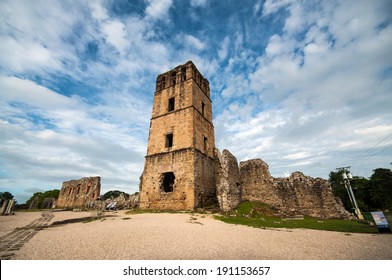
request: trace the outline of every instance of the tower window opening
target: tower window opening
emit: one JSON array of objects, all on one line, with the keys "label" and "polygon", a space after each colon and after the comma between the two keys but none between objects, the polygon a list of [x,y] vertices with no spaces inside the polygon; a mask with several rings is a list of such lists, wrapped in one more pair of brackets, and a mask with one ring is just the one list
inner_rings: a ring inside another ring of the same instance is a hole
[{"label": "tower window opening", "polygon": [[186,79],[186,68],[183,68],[182,71],[182,80],[185,81]]},{"label": "tower window opening", "polygon": [[167,134],[166,137],[165,147],[168,148],[172,147],[173,145],[173,134],[171,133],[169,134]]},{"label": "tower window opening", "polygon": [[163,191],[166,192],[173,192],[173,189],[175,177],[173,172],[162,173],[163,177],[162,184],[161,186]]},{"label": "tower window opening", "polygon": [[202,113],[203,117],[205,113],[205,105],[203,101],[202,103]]},{"label": "tower window opening", "polygon": [[204,151],[207,151],[207,137],[204,137]]},{"label": "tower window opening", "polygon": [[173,97],[174,98],[170,98],[168,104],[168,110],[169,112],[174,110],[175,106],[175,98]]},{"label": "tower window opening", "polygon": [[173,72],[171,75],[171,85],[175,85],[176,83],[176,72]]}]

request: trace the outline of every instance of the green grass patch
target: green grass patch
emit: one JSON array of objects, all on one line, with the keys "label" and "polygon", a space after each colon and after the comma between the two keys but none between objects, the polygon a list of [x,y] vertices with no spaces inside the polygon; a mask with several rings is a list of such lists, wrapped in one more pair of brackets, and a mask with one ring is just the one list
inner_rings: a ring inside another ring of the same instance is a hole
[{"label": "green grass patch", "polygon": [[216,219],[233,224],[238,224],[261,228],[288,228],[286,229],[298,228],[322,230],[346,232],[367,233],[377,233],[377,229],[369,224],[355,221],[331,219],[325,220],[321,220],[310,217],[306,217],[302,220],[294,220],[277,217],[272,215],[273,210],[268,204],[249,202],[243,202],[236,211],[222,216],[215,216]]}]

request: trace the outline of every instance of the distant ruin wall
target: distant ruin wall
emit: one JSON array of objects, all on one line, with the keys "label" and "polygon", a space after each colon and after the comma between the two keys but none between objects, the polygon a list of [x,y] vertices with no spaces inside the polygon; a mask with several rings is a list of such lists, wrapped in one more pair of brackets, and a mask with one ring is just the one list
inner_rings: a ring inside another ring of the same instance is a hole
[{"label": "distant ruin wall", "polygon": [[87,207],[90,203],[95,201],[100,195],[100,190],[101,186],[100,181],[100,177],[87,177],[77,180],[72,180],[63,182],[62,186],[57,203],[57,208],[82,208]]},{"label": "distant ruin wall", "polygon": [[243,200],[264,202],[280,210],[285,215],[304,215],[321,218],[349,218],[350,214],[345,210],[339,198],[334,196],[330,185],[328,181],[320,178],[313,178],[305,175],[300,172],[295,172],[286,178],[275,178],[270,175],[267,164],[259,159],[245,161],[240,163],[240,169]]}]

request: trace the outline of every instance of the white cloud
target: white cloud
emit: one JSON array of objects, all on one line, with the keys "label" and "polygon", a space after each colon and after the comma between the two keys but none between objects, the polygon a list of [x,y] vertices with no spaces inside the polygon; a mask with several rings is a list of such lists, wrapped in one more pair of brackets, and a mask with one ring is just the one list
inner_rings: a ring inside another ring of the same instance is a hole
[{"label": "white cloud", "polygon": [[263,9],[263,16],[267,16],[268,15],[276,12],[283,7],[284,7],[292,3],[294,1],[292,0],[268,0],[264,2]]},{"label": "white cloud", "polygon": [[43,109],[48,110],[48,109],[52,110],[67,109],[76,105],[75,101],[69,98],[62,95],[56,93],[44,87],[38,85],[28,80],[24,80],[14,77],[8,77],[0,76],[0,82],[2,93],[0,100],[4,102],[16,102],[25,103],[35,108]]},{"label": "white cloud", "polygon": [[286,19],[285,23],[284,30],[289,33],[294,33],[303,30],[304,27],[306,23],[305,20],[308,18],[303,16],[304,12],[302,7],[304,7],[298,2],[294,2],[289,6],[290,16]]},{"label": "white cloud", "polygon": [[[44,180],[49,184],[58,188],[62,181],[85,176],[102,176],[103,189],[107,188],[108,184],[115,184],[123,188],[130,188],[136,192],[138,184],[137,179],[142,170],[142,162],[146,144],[140,135],[135,134],[130,131],[129,127],[122,124],[122,118],[110,113],[120,109],[117,104],[92,106],[84,103],[81,99],[64,96],[29,81],[11,77],[0,77],[0,89],[2,93],[0,100],[1,107],[6,109],[0,115],[0,121],[1,130],[6,132],[0,143],[1,155],[0,160],[3,164],[4,171],[13,181],[7,183],[11,187],[16,187],[26,178],[36,178],[24,184],[24,187],[37,187],[35,180]],[[105,118],[97,119],[95,115],[109,116],[113,117],[110,121]],[[128,117],[128,124],[135,127],[140,121],[130,122]],[[135,116],[145,109],[138,107]],[[148,123],[138,124],[144,126],[148,127]],[[133,111],[128,108],[128,113]]]},{"label": "white cloud", "polygon": [[88,5],[89,5],[92,11],[92,17],[98,20],[104,20],[108,19],[109,15],[108,17],[107,11],[101,4],[99,1],[88,1]]},{"label": "white cloud", "polygon": [[169,9],[170,9],[172,4],[172,0],[148,0],[149,5],[147,6],[146,11],[145,11],[148,16],[154,19],[160,19],[165,21],[169,20],[168,19],[164,17],[167,17]]},{"label": "white cloud", "polygon": [[218,56],[220,61],[224,60],[226,58],[228,54],[228,50],[230,42],[230,38],[227,36],[226,36],[221,45],[220,49],[218,51]]},{"label": "white cloud", "polygon": [[290,160],[294,159],[294,160],[306,158],[310,156],[310,154],[306,152],[297,152],[299,153],[294,153],[287,155],[282,158],[287,159],[292,159]]},{"label": "white cloud", "polygon": [[126,32],[124,24],[118,21],[106,21],[102,26],[102,30],[106,37],[108,42],[112,45],[119,51],[121,55],[124,55],[129,45],[129,41],[128,41]]},{"label": "white cloud", "polygon": [[[226,115],[222,114],[217,120],[225,123],[225,129],[216,123],[216,129],[222,135],[217,135],[219,145],[229,148],[240,160],[255,157],[260,157],[267,161],[273,174],[282,174],[285,170],[297,168],[312,175],[326,177],[331,170],[340,165],[351,164],[358,173],[363,172],[366,177],[377,165],[388,164],[388,157],[372,157],[367,153],[366,162],[354,162],[359,158],[354,155],[365,151],[391,132],[390,124],[392,116],[382,104],[386,102],[392,107],[387,88],[392,89],[391,77],[385,79],[384,73],[392,66],[392,56],[387,53],[392,44],[387,37],[392,38],[389,26],[380,27],[387,17],[385,13],[379,13],[379,7],[369,6],[349,10],[346,5],[325,4],[309,14],[307,6],[295,7],[295,3],[266,1],[264,8],[266,14],[276,13],[281,7],[286,7],[290,14],[281,33],[271,36],[263,55],[258,58],[256,70],[249,75],[250,91],[254,92],[264,109],[255,116],[241,114],[245,106],[238,104]],[[247,80],[238,83],[229,76],[228,83],[239,88],[247,84]],[[222,92],[223,97],[232,97],[236,91],[226,87]],[[381,156],[382,148],[389,149],[391,142],[384,142],[376,152]],[[346,23],[351,26],[345,30]],[[346,39],[341,37],[346,32]],[[359,22],[354,19],[361,18]]]},{"label": "white cloud", "polygon": [[253,16],[254,16],[261,10],[263,2],[262,4],[262,0],[258,0],[254,6],[253,7]]},{"label": "white cloud", "polygon": [[19,41],[17,39],[6,37],[1,36],[0,39],[3,42],[0,46],[0,64],[8,68],[13,71],[19,72],[28,71],[34,70],[38,68],[55,69],[60,69],[60,64],[58,60],[58,56],[46,47],[39,43],[32,41],[27,42]]},{"label": "white cloud", "polygon": [[62,39],[72,34],[73,26],[73,22],[80,17],[77,10],[74,14],[65,14],[61,4],[54,1],[35,1],[33,5],[28,5],[21,1],[2,1],[0,4],[0,26],[2,26],[0,36],[2,43],[0,49],[0,61],[3,66],[12,71],[21,72],[34,70],[38,71],[59,70],[62,58],[72,62],[73,56],[69,54],[69,50],[64,45]]},{"label": "white cloud", "polygon": [[205,44],[199,39],[191,35],[185,35],[184,38],[185,44],[190,48],[199,51],[203,51],[201,50],[205,49]]}]

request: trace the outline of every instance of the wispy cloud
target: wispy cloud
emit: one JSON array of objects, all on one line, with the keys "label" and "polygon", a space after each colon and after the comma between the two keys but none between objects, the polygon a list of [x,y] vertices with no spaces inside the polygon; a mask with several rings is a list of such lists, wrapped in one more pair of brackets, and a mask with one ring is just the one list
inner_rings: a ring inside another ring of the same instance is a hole
[{"label": "wispy cloud", "polygon": [[172,4],[172,0],[148,0],[149,5],[146,9],[146,14],[152,18],[155,19],[167,20],[168,12]]}]

